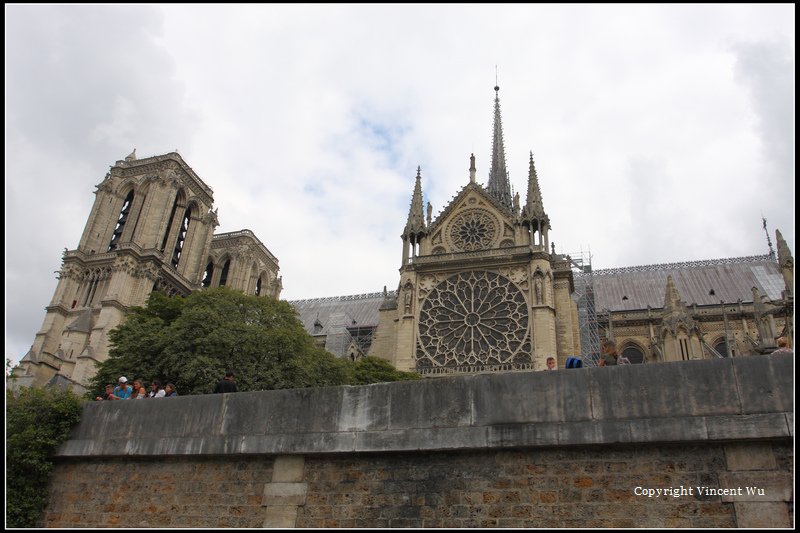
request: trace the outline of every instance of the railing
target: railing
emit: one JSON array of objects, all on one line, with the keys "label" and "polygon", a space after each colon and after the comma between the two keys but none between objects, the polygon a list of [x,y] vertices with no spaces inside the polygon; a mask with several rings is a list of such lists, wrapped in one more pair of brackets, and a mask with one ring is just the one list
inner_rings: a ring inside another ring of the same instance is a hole
[{"label": "railing", "polygon": [[463,259],[473,259],[499,257],[521,253],[526,253],[539,251],[543,250],[543,247],[526,245],[511,247],[451,253],[421,256],[417,256],[409,259],[409,262],[413,264],[422,264]]},{"label": "railing", "polygon": [[242,230],[216,234],[213,235],[212,240],[215,241],[239,237],[242,236],[247,236],[253,238],[272,260],[277,264],[278,260],[251,230],[247,229]]},{"label": "railing", "polygon": [[287,301],[291,304],[310,303],[322,302],[345,301],[350,301],[366,299],[372,299],[385,296],[392,298],[396,297],[395,291],[389,291],[385,294],[381,292],[366,293],[354,295],[340,296],[324,297]]},{"label": "railing", "polygon": [[505,363],[503,364],[466,365],[442,367],[416,368],[415,370],[418,374],[423,375],[463,374],[505,371],[529,371],[534,369],[533,363]]},{"label": "railing", "polygon": [[668,269],[681,269],[694,267],[715,266],[720,265],[746,263],[758,261],[775,262],[777,261],[768,255],[759,255],[757,256],[751,256],[728,258],[705,260],[672,263],[649,265],[642,265],[636,266],[594,270],[593,275],[609,275],[634,272],[657,271]]}]

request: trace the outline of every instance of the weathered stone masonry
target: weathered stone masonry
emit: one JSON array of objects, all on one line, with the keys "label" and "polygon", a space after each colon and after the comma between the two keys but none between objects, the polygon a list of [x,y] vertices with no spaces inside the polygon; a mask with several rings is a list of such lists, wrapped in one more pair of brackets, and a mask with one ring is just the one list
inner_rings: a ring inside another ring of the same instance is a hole
[{"label": "weathered stone masonry", "polygon": [[[81,422],[61,451],[42,525],[52,527],[492,527],[793,527],[793,364],[792,357],[756,356],[745,358],[528,373],[469,376],[380,385],[198,396],[156,401],[88,404]],[[764,495],[649,497],[636,494],[636,487],[650,489],[679,487],[762,488]],[[129,483],[121,483],[123,470]]]}]

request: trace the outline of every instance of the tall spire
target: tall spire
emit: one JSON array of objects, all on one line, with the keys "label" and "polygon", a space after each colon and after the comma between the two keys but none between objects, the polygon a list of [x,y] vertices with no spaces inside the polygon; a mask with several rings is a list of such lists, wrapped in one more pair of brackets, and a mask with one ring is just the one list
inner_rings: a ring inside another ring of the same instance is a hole
[{"label": "tall spire", "polygon": [[413,234],[424,232],[426,228],[423,207],[423,202],[421,186],[421,168],[418,166],[416,180],[407,222],[403,233],[403,237]]},{"label": "tall spire", "polygon": [[512,208],[512,199],[508,174],[506,168],[506,164],[499,99],[499,87],[497,84],[494,88],[496,93],[494,111],[492,158],[491,168],[487,187],[489,194],[493,196],[510,209]]},{"label": "tall spire", "polygon": [[527,219],[548,219],[544,210],[542,198],[532,153],[530,153],[528,184],[526,203],[522,212],[522,216]]}]

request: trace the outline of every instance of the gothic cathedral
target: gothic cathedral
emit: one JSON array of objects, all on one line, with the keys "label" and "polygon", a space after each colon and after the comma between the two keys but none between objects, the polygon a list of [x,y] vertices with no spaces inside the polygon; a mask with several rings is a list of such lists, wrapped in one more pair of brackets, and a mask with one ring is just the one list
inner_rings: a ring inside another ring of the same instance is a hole
[{"label": "gothic cathedral", "polygon": [[580,346],[576,304],[571,297],[574,289],[572,270],[567,260],[551,251],[549,243],[550,221],[545,211],[532,154],[530,158],[526,201],[520,210],[520,194],[512,195],[506,166],[498,89],[496,85],[495,90],[492,160],[487,187],[477,184],[474,154],[470,158],[469,181],[435,219],[431,219],[432,207],[428,203],[426,219],[423,207],[420,169],[417,175],[407,222],[402,235],[403,247],[400,282],[396,298],[386,300],[380,311],[380,319],[370,354],[389,359],[399,370],[414,370],[423,375],[450,373],[516,370],[545,370],[547,357],[553,356],[562,362]]},{"label": "gothic cathedral", "polygon": [[130,307],[144,305],[153,290],[185,295],[202,287],[228,286],[254,295],[280,297],[281,279],[278,275],[278,261],[250,230],[213,235],[218,223],[217,211],[213,209],[213,192],[176,152],[137,160],[135,151],[123,160],[118,161],[97,187],[95,201],[77,250],[65,250],[57,287],[46,313],[43,325],[14,375],[20,385],[41,386],[56,377],[79,390],[94,376],[96,363],[109,357],[109,331],[121,323]]}]

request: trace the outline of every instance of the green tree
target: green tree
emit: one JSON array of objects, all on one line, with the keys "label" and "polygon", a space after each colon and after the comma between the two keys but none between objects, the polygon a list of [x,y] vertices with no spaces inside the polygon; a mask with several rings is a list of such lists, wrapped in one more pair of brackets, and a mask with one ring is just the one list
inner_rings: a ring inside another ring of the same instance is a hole
[{"label": "green tree", "polygon": [[11,527],[35,527],[47,503],[48,485],[53,467],[52,457],[62,443],[68,439],[72,428],[79,420],[82,406],[79,398],[70,391],[63,391],[53,387],[41,389],[24,387],[17,393],[7,390],[6,397],[6,526]]},{"label": "green tree", "polygon": [[354,363],[353,374],[351,384],[360,385],[381,382],[386,382],[406,380],[419,379],[419,375],[411,372],[405,372],[397,370],[387,361],[383,359],[375,357],[364,357]]},{"label": "green tree", "polygon": [[354,365],[315,346],[312,337],[305,331],[294,310],[287,302],[269,298],[251,296],[223,287],[193,293],[185,298],[168,298],[160,293],[152,293],[145,308],[132,308],[126,321],[110,333],[110,358],[100,364],[88,394],[92,397],[99,395],[106,383],[115,383],[119,376],[175,383],[180,394],[209,394],[227,369],[235,372],[238,390],[244,391],[339,385],[372,382],[369,377],[408,379],[402,373],[394,374],[388,371],[365,373],[357,382]]}]

